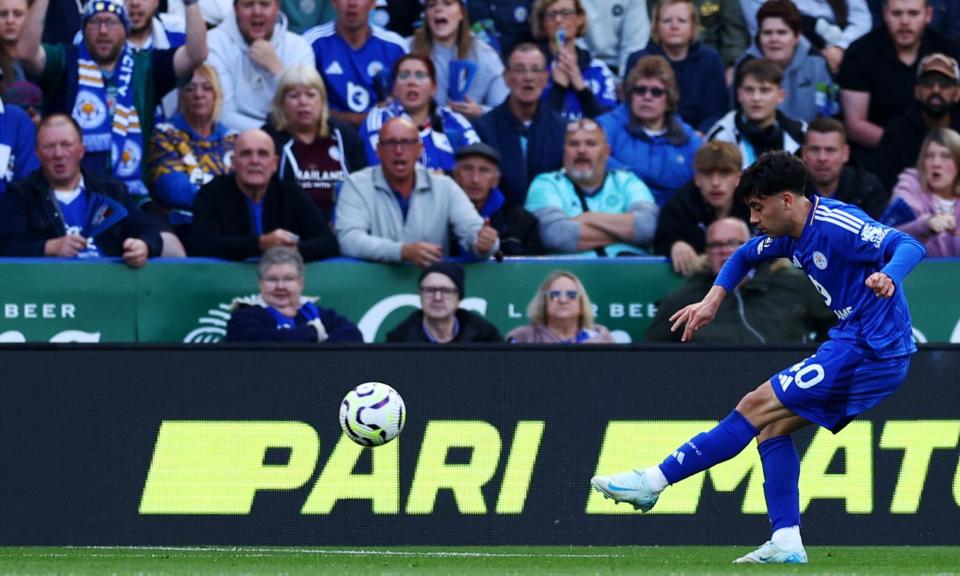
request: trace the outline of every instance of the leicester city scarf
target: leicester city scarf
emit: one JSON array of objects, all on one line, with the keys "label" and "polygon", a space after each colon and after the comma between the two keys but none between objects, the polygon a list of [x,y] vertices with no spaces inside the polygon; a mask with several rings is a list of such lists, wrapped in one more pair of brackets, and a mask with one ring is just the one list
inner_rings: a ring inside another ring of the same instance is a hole
[{"label": "leicester city scarf", "polygon": [[102,72],[90,56],[85,43],[81,42],[78,47],[78,91],[72,115],[83,129],[83,142],[88,152],[110,152],[114,175],[126,184],[130,193],[135,196],[146,196],[148,192],[141,178],[141,160],[143,156],[143,143],[139,118],[134,102],[133,74],[135,62],[133,50],[124,47],[119,59],[119,66],[115,71],[117,83],[117,97],[112,118],[107,103],[107,93]]},{"label": "leicester city scarf", "polygon": [[89,193],[84,190],[71,204],[67,205],[57,201],[55,203],[66,226],[66,234],[79,234],[88,240],[88,248],[78,254],[77,258],[90,258],[102,256],[95,242],[95,238],[108,229],[125,219],[128,214],[127,209],[118,201],[98,193]]}]

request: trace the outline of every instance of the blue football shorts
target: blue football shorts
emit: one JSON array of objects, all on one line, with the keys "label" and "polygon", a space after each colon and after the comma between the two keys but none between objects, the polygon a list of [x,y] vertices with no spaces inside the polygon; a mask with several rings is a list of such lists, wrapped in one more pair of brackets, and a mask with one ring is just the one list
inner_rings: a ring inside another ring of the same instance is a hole
[{"label": "blue football shorts", "polygon": [[905,378],[910,365],[910,355],[887,358],[877,358],[871,350],[848,342],[830,340],[820,346],[814,355],[778,373],[771,378],[771,384],[781,403],[795,414],[836,433],[861,413],[874,406],[897,390]]}]

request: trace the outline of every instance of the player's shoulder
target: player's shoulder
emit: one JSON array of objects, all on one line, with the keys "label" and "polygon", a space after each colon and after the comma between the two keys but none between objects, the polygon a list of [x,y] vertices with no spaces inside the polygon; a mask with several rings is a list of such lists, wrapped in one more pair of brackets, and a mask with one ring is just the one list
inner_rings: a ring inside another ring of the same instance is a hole
[{"label": "player's shoulder", "polygon": [[831,198],[817,197],[814,200],[814,208],[813,221],[822,231],[832,234],[843,234],[844,232],[856,235],[860,233],[864,226],[873,222],[860,208]]}]

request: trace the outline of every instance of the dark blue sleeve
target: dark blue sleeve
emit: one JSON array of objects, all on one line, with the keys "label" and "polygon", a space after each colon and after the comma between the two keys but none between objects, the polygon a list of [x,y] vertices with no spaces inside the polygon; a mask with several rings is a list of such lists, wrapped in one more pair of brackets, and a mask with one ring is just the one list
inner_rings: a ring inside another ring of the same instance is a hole
[{"label": "dark blue sleeve", "polygon": [[21,179],[40,167],[35,151],[35,140],[36,130],[28,115],[21,108],[9,104],[7,112],[14,118],[16,123],[15,160],[14,175],[15,179]]},{"label": "dark blue sleeve", "polygon": [[903,233],[892,234],[884,246],[884,256],[888,263],[880,270],[891,278],[897,284],[901,284],[903,280],[922,259],[926,253],[924,246],[911,236]]},{"label": "dark blue sleeve", "polygon": [[299,326],[289,329],[277,329],[275,320],[268,312],[257,306],[241,306],[233,312],[227,325],[226,342],[317,342],[317,330],[311,326]]},{"label": "dark blue sleeve", "polygon": [[154,49],[151,51],[152,63],[152,73],[155,97],[158,103],[165,95],[176,88],[178,80],[175,72],[174,63],[174,54],[178,48],[173,48],[169,49]]},{"label": "dark blue sleeve", "polygon": [[[21,195],[13,192],[9,186],[0,200],[0,256],[29,257],[43,257],[45,245],[48,238],[31,237],[29,219],[30,208]],[[16,182],[13,186],[19,186]]]},{"label": "dark blue sleeve", "polygon": [[320,318],[329,337],[327,342],[352,342],[363,343],[363,337],[357,326],[348,319],[336,313],[333,309],[325,308],[320,308]]},{"label": "dark blue sleeve", "polygon": [[[701,109],[702,119],[697,129],[705,134],[727,111],[728,100],[724,66],[720,54],[711,49],[711,56],[707,59],[702,81],[704,85],[703,93],[704,97],[701,102]],[[702,51],[709,47],[701,47]]]}]

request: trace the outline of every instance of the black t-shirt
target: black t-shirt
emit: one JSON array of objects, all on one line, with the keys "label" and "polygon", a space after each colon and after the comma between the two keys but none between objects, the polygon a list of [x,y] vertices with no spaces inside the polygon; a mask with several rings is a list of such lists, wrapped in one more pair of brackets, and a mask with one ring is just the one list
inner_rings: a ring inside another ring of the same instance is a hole
[{"label": "black t-shirt", "polygon": [[932,53],[941,52],[955,58],[960,58],[960,51],[956,42],[929,28],[925,31],[916,61],[910,67],[897,58],[895,47],[886,28],[882,27],[870,32],[851,44],[843,59],[838,79],[841,89],[870,93],[868,121],[883,127],[913,103],[917,66],[922,58]]}]

